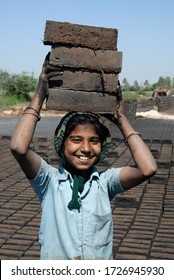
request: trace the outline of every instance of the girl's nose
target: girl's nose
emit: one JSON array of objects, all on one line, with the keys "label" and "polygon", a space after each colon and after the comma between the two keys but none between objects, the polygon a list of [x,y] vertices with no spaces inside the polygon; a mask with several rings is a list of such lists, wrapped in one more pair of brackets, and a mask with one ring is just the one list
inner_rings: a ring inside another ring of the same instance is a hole
[{"label": "girl's nose", "polygon": [[81,151],[86,152],[90,152],[92,150],[91,147],[90,143],[88,141],[84,141],[82,142]]}]

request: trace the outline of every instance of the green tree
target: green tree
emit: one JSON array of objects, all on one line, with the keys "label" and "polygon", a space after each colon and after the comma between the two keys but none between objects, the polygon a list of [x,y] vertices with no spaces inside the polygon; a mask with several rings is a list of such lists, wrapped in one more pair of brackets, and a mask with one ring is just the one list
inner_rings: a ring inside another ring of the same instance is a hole
[{"label": "green tree", "polygon": [[6,86],[8,83],[10,75],[8,72],[0,70],[0,92],[3,93],[6,91]]},{"label": "green tree", "polygon": [[174,78],[172,78],[171,81],[171,88],[174,88]]},{"label": "green tree", "polygon": [[149,80],[145,80],[144,84],[144,88],[142,88],[146,91],[152,90],[150,89],[152,88],[149,82],[147,81]]},{"label": "green tree", "polygon": [[134,86],[133,84],[134,87],[135,92],[136,91],[140,90],[140,87],[137,81],[134,81]]},{"label": "green tree", "polygon": [[171,87],[171,78],[170,77],[166,77],[165,80],[167,90],[168,89],[172,88]]},{"label": "green tree", "polygon": [[130,85],[125,77],[122,82],[122,86],[121,84],[122,88],[122,90],[125,91],[129,91],[130,89]]},{"label": "green tree", "polygon": [[130,91],[139,91],[140,89],[140,87],[137,81],[134,81],[134,82],[133,86],[130,87]]},{"label": "green tree", "polygon": [[25,97],[26,98],[28,97],[29,93],[35,91],[36,85],[36,80],[32,77],[24,75],[20,76],[18,76],[16,80],[16,95],[20,97],[21,96]]},{"label": "green tree", "polygon": [[35,91],[37,81],[34,77],[28,76],[24,74],[20,74],[22,75],[10,75],[7,82],[5,86],[5,90],[6,94],[16,96],[19,98],[23,99],[24,98],[27,100],[31,99],[30,98],[29,93]]},{"label": "green tree", "polygon": [[166,87],[166,81],[164,77],[160,76],[158,82],[157,83],[159,88],[162,89]]}]

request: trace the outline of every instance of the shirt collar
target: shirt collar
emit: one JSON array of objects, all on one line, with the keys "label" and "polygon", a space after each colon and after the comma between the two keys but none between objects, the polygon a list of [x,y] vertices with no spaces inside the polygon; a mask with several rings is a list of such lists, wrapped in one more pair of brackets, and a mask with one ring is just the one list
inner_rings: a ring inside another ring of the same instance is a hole
[{"label": "shirt collar", "polygon": [[[69,178],[71,182],[73,180],[71,174],[64,168],[63,164],[59,166],[58,169],[59,175],[59,179],[65,181]],[[99,173],[96,167],[94,166],[93,166],[91,175],[90,176],[89,181],[91,181],[94,177],[99,178]]]}]

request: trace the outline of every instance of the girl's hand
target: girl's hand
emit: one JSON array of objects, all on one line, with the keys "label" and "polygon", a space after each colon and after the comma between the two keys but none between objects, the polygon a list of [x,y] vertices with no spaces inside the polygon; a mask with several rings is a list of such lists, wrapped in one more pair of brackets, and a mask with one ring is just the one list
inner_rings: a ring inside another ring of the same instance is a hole
[{"label": "girl's hand", "polygon": [[124,102],[122,101],[118,102],[116,102],[115,111],[113,114],[109,113],[106,113],[100,114],[105,117],[109,120],[115,124],[119,127],[121,126],[121,118],[124,117],[125,117],[124,112]]},{"label": "girl's hand", "polygon": [[41,72],[39,78],[39,80],[36,93],[40,95],[43,99],[44,101],[45,97],[47,100],[49,96],[49,90],[48,92],[49,87],[49,83],[48,83],[50,78],[54,76],[62,75],[62,73],[61,71],[57,71],[57,68],[55,67],[51,67],[50,62],[50,51],[46,56],[43,64]]},{"label": "girl's hand", "polygon": [[121,122],[121,117],[125,117],[124,110],[124,103],[122,97],[122,92],[119,80],[118,83],[117,91],[116,96],[115,112],[112,114],[109,113],[101,114],[112,122],[116,124],[119,128],[121,125],[120,120]]}]

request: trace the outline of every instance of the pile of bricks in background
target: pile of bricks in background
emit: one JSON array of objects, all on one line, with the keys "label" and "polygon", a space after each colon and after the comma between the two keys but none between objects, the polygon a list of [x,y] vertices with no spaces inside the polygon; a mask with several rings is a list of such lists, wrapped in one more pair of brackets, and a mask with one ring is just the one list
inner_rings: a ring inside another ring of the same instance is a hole
[{"label": "pile of bricks in background", "polygon": [[159,112],[164,112],[168,110],[169,109],[174,108],[174,96],[160,96],[162,97],[157,97],[156,100],[156,105],[158,109]]},{"label": "pile of bricks in background", "polygon": [[137,107],[141,109],[139,110],[147,110],[145,111],[151,110],[155,108],[158,112],[165,112],[169,110],[173,109],[173,113],[174,111],[174,96],[158,96],[155,98],[142,99],[138,100],[138,102]]},{"label": "pile of bricks in background", "polygon": [[117,51],[117,39],[118,33],[117,29],[80,25],[76,24],[47,21],[45,29],[44,40],[44,45],[52,45],[50,58],[52,71],[57,69],[63,72],[62,76],[56,76],[51,79],[49,87],[49,99],[47,105],[47,109],[55,109],[61,111],[69,111],[73,110],[101,112],[114,112],[115,108],[115,104],[118,82],[118,76],[122,68],[122,52]]}]

